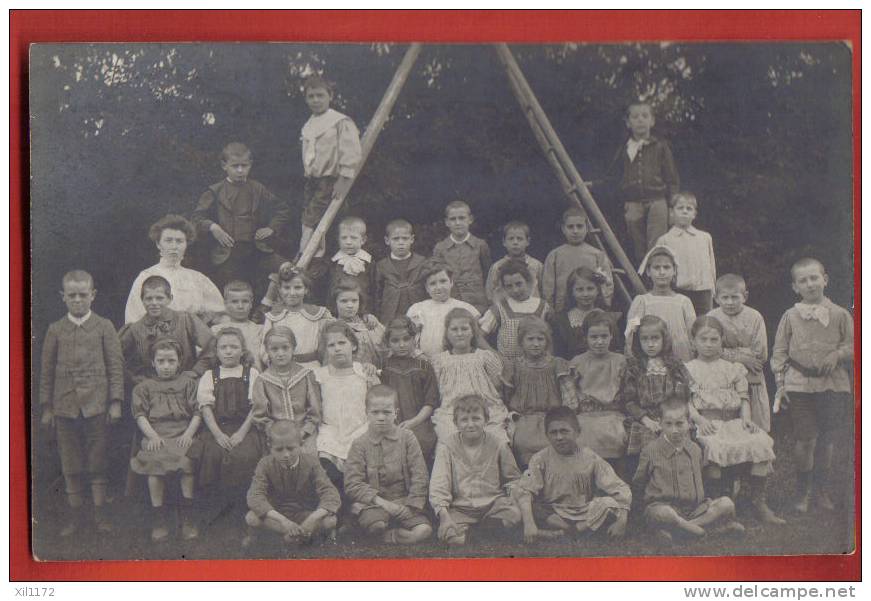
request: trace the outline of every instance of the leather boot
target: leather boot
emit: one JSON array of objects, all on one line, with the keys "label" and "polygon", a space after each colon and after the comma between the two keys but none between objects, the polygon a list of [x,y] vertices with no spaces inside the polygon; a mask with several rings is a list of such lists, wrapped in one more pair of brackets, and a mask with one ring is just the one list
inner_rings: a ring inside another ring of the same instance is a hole
[{"label": "leather boot", "polygon": [[200,535],[196,523],[195,511],[193,500],[183,497],[180,500],[179,508],[181,527],[181,536],[183,540],[191,540],[195,539]]},{"label": "leather boot", "polygon": [[815,479],[815,484],[814,488],[816,504],[820,508],[826,511],[835,511],[835,505],[828,492],[828,475],[825,470],[820,470],[814,475]]},{"label": "leather boot", "polygon": [[105,506],[94,506],[94,520],[98,533],[105,534],[111,533],[113,531],[113,527],[106,514]]},{"label": "leather boot", "polygon": [[151,539],[154,543],[165,541],[169,535],[169,529],[167,517],[167,511],[165,506],[160,506],[158,507],[152,507],[152,522]]},{"label": "leather boot", "polygon": [[84,508],[81,504],[77,506],[68,506],[66,513],[66,520],[60,531],[60,536],[63,538],[68,538],[79,532],[83,529],[84,519]]},{"label": "leather boot", "polygon": [[793,505],[793,509],[798,513],[806,514],[809,508],[811,494],[812,480],[812,474],[809,470],[808,472],[798,472],[796,484],[796,499]]},{"label": "leather boot", "polygon": [[783,525],[787,522],[776,515],[767,504],[766,493],[766,484],[767,478],[760,476],[751,476],[751,486],[752,504],[760,521],[767,524],[778,525]]}]

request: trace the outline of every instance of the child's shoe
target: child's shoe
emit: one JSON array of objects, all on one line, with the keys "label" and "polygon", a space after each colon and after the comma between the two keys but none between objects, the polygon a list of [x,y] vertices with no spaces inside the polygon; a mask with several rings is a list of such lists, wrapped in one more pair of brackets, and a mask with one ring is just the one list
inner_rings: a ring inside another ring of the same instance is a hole
[{"label": "child's shoe", "polygon": [[810,503],[810,494],[801,494],[796,500],[793,505],[793,510],[797,513],[804,514],[808,512]]},{"label": "child's shoe", "polygon": [[368,534],[374,537],[383,537],[388,530],[388,526],[386,522],[379,521],[370,525],[367,529],[367,534]]},{"label": "child's shoe", "polygon": [[199,537],[199,533],[198,529],[195,524],[190,521],[182,521],[181,535],[183,540],[193,540]]},{"label": "child's shoe", "polygon": [[463,533],[450,536],[446,538],[447,544],[451,547],[456,547],[465,545],[467,542],[467,532],[463,532]]},{"label": "child's shoe", "polygon": [[826,490],[818,490],[816,494],[816,503],[819,508],[825,511],[834,511],[836,508],[835,504]]},{"label": "child's shoe", "polygon": [[771,509],[765,501],[764,499],[760,501],[753,500],[753,508],[756,512],[756,517],[764,524],[770,524],[774,526],[783,526],[787,521],[779,517]]},{"label": "child's shoe", "polygon": [[94,506],[94,520],[97,532],[101,534],[108,534],[112,532],[113,528],[111,523],[109,520],[104,506]]},{"label": "child's shoe", "polygon": [[704,528],[685,520],[681,520],[676,524],[681,533],[689,537],[701,538],[705,536],[706,532]]},{"label": "child's shoe", "polygon": [[796,493],[796,500],[793,504],[793,510],[798,513],[803,514],[807,513],[809,509],[811,493],[811,472],[800,472],[797,474]]},{"label": "child's shoe", "polygon": [[566,537],[567,533],[565,530],[559,529],[539,529],[539,537],[544,540],[553,540],[560,539]]},{"label": "child's shoe", "polygon": [[825,511],[835,511],[835,504],[829,494],[828,479],[830,468],[827,469],[821,466],[815,470],[814,479],[814,487],[816,506]]},{"label": "child's shoe", "polygon": [[152,542],[157,543],[165,541],[169,536],[169,527],[167,521],[167,512],[165,506],[161,506],[157,507],[152,507],[152,521],[151,538]]},{"label": "child's shoe", "polygon": [[783,525],[787,522],[775,514],[767,504],[765,485],[767,480],[763,477],[751,477],[751,489],[752,505],[760,521],[766,524],[777,525]]},{"label": "child's shoe", "polygon": [[83,506],[73,507],[68,506],[66,514],[66,521],[59,533],[60,537],[65,538],[71,537],[82,529],[83,515]]},{"label": "child's shoe", "polygon": [[309,536],[301,535],[293,535],[287,534],[282,537],[282,543],[284,554],[286,557],[290,559],[299,557],[300,548],[309,545],[312,541]]},{"label": "child's shoe", "polygon": [[755,511],[759,520],[765,524],[778,525],[782,525],[786,524],[786,520],[777,516],[767,504],[764,498],[759,501],[754,499],[752,503]]},{"label": "child's shoe", "polygon": [[674,540],[672,534],[668,531],[663,529],[659,529],[654,533],[654,537],[657,544],[664,547],[672,547]]},{"label": "child's shoe", "polygon": [[183,540],[192,540],[198,537],[199,533],[193,513],[193,500],[183,497],[180,501],[179,510],[181,520],[181,536]]},{"label": "child's shoe", "polygon": [[329,544],[336,544],[338,539],[338,518],[334,515],[329,515],[322,520],[321,527],[321,536],[324,543]]},{"label": "child's shoe", "polygon": [[716,527],[713,532],[717,534],[722,534],[739,537],[743,536],[746,532],[746,529],[743,524],[735,520],[730,520]]},{"label": "child's shoe", "polygon": [[249,527],[246,531],[241,541],[241,547],[243,551],[250,551],[255,545],[257,541],[256,533],[253,529]]}]

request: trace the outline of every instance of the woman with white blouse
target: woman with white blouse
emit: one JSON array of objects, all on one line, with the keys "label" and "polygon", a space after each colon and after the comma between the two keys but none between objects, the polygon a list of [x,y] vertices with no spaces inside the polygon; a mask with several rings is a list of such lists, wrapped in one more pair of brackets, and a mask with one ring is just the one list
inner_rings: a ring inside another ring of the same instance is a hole
[{"label": "woman with white blouse", "polygon": [[207,276],[195,270],[181,266],[187,247],[195,238],[194,226],[183,216],[168,214],[152,225],[149,231],[149,236],[155,243],[160,253],[160,260],[157,264],[142,271],[135,280],[131,289],[126,306],[125,315],[125,323],[134,323],[145,315],[145,309],[140,298],[142,284],[149,276],[158,275],[164,277],[170,282],[173,297],[169,307],[178,311],[192,312],[208,323],[212,320],[213,314],[224,311],[224,304],[221,292]]}]

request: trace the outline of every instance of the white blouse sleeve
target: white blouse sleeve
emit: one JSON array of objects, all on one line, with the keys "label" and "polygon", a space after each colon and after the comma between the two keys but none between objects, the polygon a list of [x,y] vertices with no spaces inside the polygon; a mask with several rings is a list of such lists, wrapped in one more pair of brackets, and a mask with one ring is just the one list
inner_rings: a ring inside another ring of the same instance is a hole
[{"label": "white blouse sleeve", "polygon": [[687,333],[689,335],[692,330],[692,326],[696,319],[696,315],[694,307],[691,300],[687,296],[682,296],[682,300],[683,310]]},{"label": "white blouse sleeve", "polygon": [[707,243],[709,259],[710,271],[710,281],[708,284],[712,293],[715,289],[716,285],[716,265],[714,249],[713,248],[712,237],[709,233],[707,236]]},{"label": "white blouse sleeve", "polygon": [[213,377],[212,370],[207,370],[201,377],[198,384],[197,393],[197,404],[201,409],[206,406],[214,406],[215,402]]},{"label": "white blouse sleeve", "polygon": [[254,384],[259,376],[259,372],[256,368],[252,367],[249,372],[248,400],[251,401],[253,398]]},{"label": "white blouse sleeve", "polygon": [[494,313],[493,309],[491,308],[486,311],[483,317],[479,321],[479,325],[484,334],[488,335],[498,328],[499,322],[498,314]]},{"label": "white blouse sleeve", "polygon": [[200,291],[202,306],[197,309],[218,313],[224,311],[224,300],[220,291],[214,283],[205,275],[195,270],[190,271],[194,274],[196,289]]},{"label": "white blouse sleeve", "polygon": [[141,300],[141,287],[144,280],[144,275],[141,271],[133,283],[128,298],[125,310],[125,324],[134,323],[143,317],[146,313]]}]

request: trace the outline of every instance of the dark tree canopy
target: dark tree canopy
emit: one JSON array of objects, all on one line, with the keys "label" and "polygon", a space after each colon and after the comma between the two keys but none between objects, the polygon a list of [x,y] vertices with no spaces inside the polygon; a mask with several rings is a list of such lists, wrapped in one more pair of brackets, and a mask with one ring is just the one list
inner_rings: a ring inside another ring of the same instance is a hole
[{"label": "dark tree canopy", "polygon": [[[149,224],[167,212],[189,213],[204,187],[220,179],[218,156],[223,143],[239,139],[254,149],[253,175],[299,209],[303,183],[298,133],[308,114],[301,92],[301,77],[320,70],[337,83],[336,106],[365,128],[406,47],[389,45],[201,44],[97,45],[34,45],[31,55],[33,326],[36,338],[64,311],[57,293],[62,272],[79,267],[93,272],[99,292],[95,310],[120,325],[128,289],[139,270],[156,262],[157,253],[146,234]],[[807,253],[821,258],[830,269],[830,294],[837,303],[853,304],[851,56],[848,46],[830,43],[727,44],[670,44],[515,46],[518,61],[583,177],[598,180],[626,133],[622,118],[625,105],[640,98],[653,102],[657,113],[656,133],[671,141],[684,186],[700,199],[699,227],[713,233],[719,272],[738,271],[749,280],[752,304],[764,312],[772,329],[782,310],[793,301],[788,272],[790,262]],[[472,203],[477,222],[474,228],[500,256],[502,249],[497,227],[512,217],[528,221],[533,233],[532,254],[541,258],[558,242],[557,219],[567,202],[533,137],[491,48],[459,45],[426,47],[350,197],[351,211],[367,216],[371,251],[381,257],[384,224],[401,215],[417,224],[417,250],[425,255],[443,234],[442,207],[459,196]],[[605,191],[596,197],[618,232],[622,229],[621,209]],[[292,245],[297,237],[296,225],[287,234]]]}]

